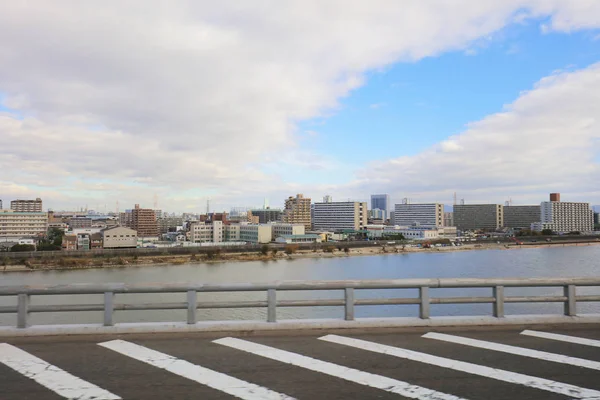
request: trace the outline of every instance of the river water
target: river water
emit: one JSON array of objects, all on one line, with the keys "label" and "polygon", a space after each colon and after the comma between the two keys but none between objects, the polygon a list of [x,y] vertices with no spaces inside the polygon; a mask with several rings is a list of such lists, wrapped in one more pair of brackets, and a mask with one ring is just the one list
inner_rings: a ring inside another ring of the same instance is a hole
[{"label": "river water", "polygon": [[[594,277],[600,274],[600,246],[580,246],[446,252],[431,252],[331,258],[300,258],[288,260],[161,266],[132,267],[67,271],[15,272],[0,274],[0,285],[94,283],[117,282],[136,283],[183,282],[216,283],[265,282],[277,280],[316,280],[438,278],[577,277]],[[185,321],[185,310],[167,310],[163,311],[120,311],[115,314],[115,322]],[[102,312],[76,313],[63,313],[33,314],[30,321],[34,324],[85,323],[102,322]],[[307,318],[342,318],[343,307],[277,308],[278,319]],[[198,320],[266,319],[266,309],[220,309],[216,310],[198,310]],[[395,305],[391,306],[361,306],[356,309],[356,317],[418,316],[417,305]],[[431,315],[491,315],[492,304],[471,305],[432,305]],[[32,304],[102,304],[102,295],[71,295],[67,296],[32,296]],[[116,303],[143,303],[165,301],[176,302],[185,301],[185,294],[117,294]],[[506,304],[506,314],[561,313],[563,304],[530,304]],[[265,300],[266,293],[199,293],[199,301],[244,300]],[[393,297],[417,297],[416,290],[371,290],[357,291],[356,298]],[[277,292],[278,299],[342,298],[342,291],[324,291],[315,293],[295,292]],[[430,296],[442,295],[463,296],[467,295],[490,296],[491,289],[433,289]],[[562,294],[559,288],[534,288],[530,289],[506,289],[506,296],[521,295]],[[578,313],[600,313],[600,303],[583,303],[578,305]],[[14,325],[17,317],[13,314],[0,314],[0,325]],[[16,305],[16,297],[0,297],[0,305]],[[600,294],[600,288],[581,288],[577,294]]]}]

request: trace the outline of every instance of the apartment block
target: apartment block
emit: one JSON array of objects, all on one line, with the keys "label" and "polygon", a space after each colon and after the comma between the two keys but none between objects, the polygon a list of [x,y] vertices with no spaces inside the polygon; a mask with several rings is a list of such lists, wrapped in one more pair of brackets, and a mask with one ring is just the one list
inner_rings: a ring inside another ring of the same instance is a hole
[{"label": "apartment block", "polygon": [[158,237],[158,227],[155,213],[153,209],[147,209],[141,208],[137,203],[131,213],[131,225],[130,227],[136,231],[139,237]]},{"label": "apartment block", "polygon": [[560,201],[560,194],[554,192],[550,197],[559,200],[553,201],[542,202],[540,206],[541,210],[541,223],[536,225],[536,229],[550,229],[554,232],[558,233],[579,232],[589,232],[593,231],[594,225],[594,215],[589,203],[577,202],[564,202]]},{"label": "apartment block", "polygon": [[503,215],[503,206],[495,204],[472,204],[468,205],[462,204],[460,205],[454,205],[454,222],[458,230],[464,231],[469,230],[477,230],[492,231],[500,228],[504,226]]},{"label": "apartment block", "polygon": [[183,222],[184,222],[182,217],[163,217],[158,219],[157,218],[157,223],[159,231],[161,234],[176,230],[178,227],[183,226]]},{"label": "apartment block", "polygon": [[223,242],[225,237],[224,230],[224,226],[222,221],[215,221],[211,223],[201,222],[195,222],[190,225],[189,238],[190,241],[196,243],[218,243]]},{"label": "apartment block", "polygon": [[42,212],[42,201],[39,197],[34,200],[15,200],[11,201],[10,209],[11,209],[17,212]]},{"label": "apartment block", "polygon": [[48,214],[41,212],[18,212],[13,210],[3,209],[0,212],[0,238],[6,239],[11,238],[16,238],[36,236],[42,236],[47,233],[48,225]]},{"label": "apartment block", "polygon": [[313,226],[314,230],[330,231],[351,230],[360,230],[364,229],[368,222],[367,202],[332,202],[330,203],[315,203],[313,214]]},{"label": "apartment block", "polygon": [[433,227],[439,227],[444,226],[444,208],[443,204],[437,203],[421,203],[419,204],[396,204],[394,211],[394,224],[401,226],[411,226],[415,225]]},{"label": "apartment block", "polygon": [[274,241],[278,238],[284,236],[296,236],[305,234],[305,229],[304,225],[300,224],[293,224],[275,223],[270,224],[272,233],[272,241]]},{"label": "apartment block", "polygon": [[541,221],[541,207],[538,205],[512,205],[503,207],[504,219],[504,226],[508,228],[526,229],[530,229],[531,225]]},{"label": "apartment block", "polygon": [[291,196],[285,200],[285,208],[282,217],[282,222],[294,224],[304,224],[306,231],[311,229],[311,198],[306,198],[301,194],[297,194],[295,198]]}]

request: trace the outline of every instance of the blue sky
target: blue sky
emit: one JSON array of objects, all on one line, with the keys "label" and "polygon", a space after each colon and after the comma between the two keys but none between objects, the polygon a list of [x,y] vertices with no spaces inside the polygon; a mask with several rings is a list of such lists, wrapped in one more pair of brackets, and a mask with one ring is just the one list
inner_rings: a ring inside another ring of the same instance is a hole
[{"label": "blue sky", "polygon": [[[523,24],[514,24],[493,35],[491,39],[464,50],[451,52],[413,62],[398,63],[382,70],[367,73],[365,86],[351,92],[329,116],[301,122],[299,130],[318,133],[311,140],[315,150],[344,164],[344,168],[335,171],[335,178],[351,179],[352,166],[359,168],[369,161],[416,154],[453,135],[461,133],[467,124],[502,110],[504,106],[515,100],[521,91],[530,90],[536,82],[558,70],[574,70],[586,67],[600,60],[600,39],[597,31],[574,32],[569,34],[559,33],[542,33],[540,27],[545,18]],[[289,174],[296,172],[295,179],[310,182],[315,180],[314,174],[291,168]],[[322,177],[324,182],[333,178],[331,174]]]}]

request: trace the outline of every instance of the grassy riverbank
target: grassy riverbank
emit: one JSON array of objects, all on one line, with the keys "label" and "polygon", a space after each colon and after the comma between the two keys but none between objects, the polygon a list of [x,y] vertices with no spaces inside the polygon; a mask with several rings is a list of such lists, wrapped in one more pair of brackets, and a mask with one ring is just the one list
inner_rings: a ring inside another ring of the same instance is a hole
[{"label": "grassy riverbank", "polygon": [[484,250],[517,250],[525,248],[533,248],[563,246],[583,246],[600,244],[600,242],[576,243],[540,243],[531,243],[521,246],[504,243],[469,243],[458,247],[450,246],[442,247],[422,248],[402,246],[375,246],[360,248],[347,248],[331,246],[316,250],[296,249],[288,252],[280,251],[234,253],[216,252],[186,255],[134,256],[88,258],[82,257],[73,258],[63,257],[48,259],[16,259],[12,260],[4,259],[0,268],[0,272],[13,272],[55,270],[66,270],[100,268],[124,268],[131,267],[194,264],[210,264],[227,262],[260,261],[301,258],[324,258],[358,256],[385,254],[424,253]]}]

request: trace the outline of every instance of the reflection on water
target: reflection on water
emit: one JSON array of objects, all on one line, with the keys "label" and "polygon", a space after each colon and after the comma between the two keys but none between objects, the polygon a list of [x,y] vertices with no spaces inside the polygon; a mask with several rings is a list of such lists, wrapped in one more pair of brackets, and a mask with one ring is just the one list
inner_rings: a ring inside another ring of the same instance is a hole
[{"label": "reflection on water", "polygon": [[[372,256],[245,262],[231,262],[219,264],[195,264],[172,266],[127,267],[115,269],[105,269],[12,273],[0,274],[0,285],[35,284],[101,283],[108,282],[145,283],[186,282],[217,283],[262,282],[284,280],[401,279],[405,278],[564,277],[598,276],[598,260],[600,256],[600,246],[580,246],[576,247],[555,247],[528,249],[393,254]],[[198,320],[266,319],[266,309],[198,309]],[[291,308],[278,308],[278,319],[307,318],[342,318],[343,307],[295,307]],[[115,321],[185,321],[185,310],[115,312]],[[73,323],[93,323],[103,321],[101,312],[91,313],[70,313],[32,314],[32,324]],[[356,310],[356,317],[418,316],[418,308],[413,305],[394,306],[359,306]],[[465,305],[431,305],[431,315],[490,315],[492,306],[488,304]],[[185,293],[177,294],[117,294],[116,303],[185,302]],[[61,296],[32,296],[32,304],[102,303],[102,296],[65,295]],[[239,292],[235,293],[198,293],[199,302],[235,300],[266,300],[266,292]],[[506,304],[506,314],[557,313],[562,312],[562,304]],[[342,298],[342,291],[319,291],[315,292],[277,292],[278,299]],[[416,290],[399,289],[395,290],[371,290],[357,291],[356,298],[395,297],[417,297]],[[491,296],[491,289],[431,289],[431,296]],[[563,294],[560,288],[534,288],[530,289],[507,289],[506,296],[517,295]],[[578,304],[578,313],[600,312],[600,306],[595,303]],[[14,325],[16,318],[13,314],[0,314],[0,325]],[[0,297],[0,306],[16,304],[16,297]],[[582,288],[579,294],[598,293],[597,288]]]}]

